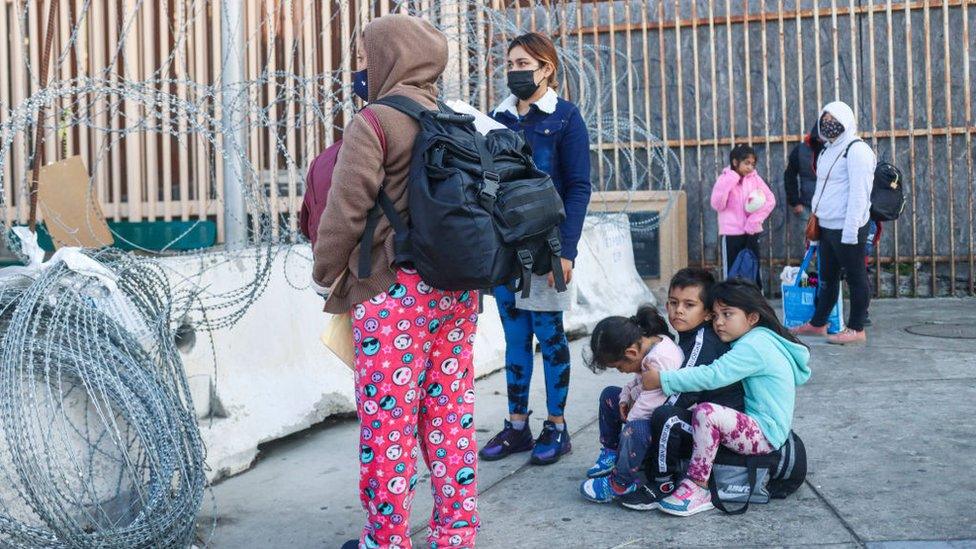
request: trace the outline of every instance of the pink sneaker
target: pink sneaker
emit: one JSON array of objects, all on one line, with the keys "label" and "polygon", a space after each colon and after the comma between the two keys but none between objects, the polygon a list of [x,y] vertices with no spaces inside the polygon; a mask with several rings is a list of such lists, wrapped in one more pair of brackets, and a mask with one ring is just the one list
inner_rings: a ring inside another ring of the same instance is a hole
[{"label": "pink sneaker", "polygon": [[866,343],[866,331],[856,331],[848,328],[841,332],[827,337],[827,342],[831,344],[841,345],[856,344],[862,344]]},{"label": "pink sneaker", "polygon": [[809,323],[805,323],[789,330],[791,333],[798,336],[827,336],[827,326],[815,327]]},{"label": "pink sneaker", "polygon": [[688,479],[684,479],[671,495],[661,500],[658,507],[662,512],[678,516],[688,516],[714,509],[709,490],[700,486]]}]

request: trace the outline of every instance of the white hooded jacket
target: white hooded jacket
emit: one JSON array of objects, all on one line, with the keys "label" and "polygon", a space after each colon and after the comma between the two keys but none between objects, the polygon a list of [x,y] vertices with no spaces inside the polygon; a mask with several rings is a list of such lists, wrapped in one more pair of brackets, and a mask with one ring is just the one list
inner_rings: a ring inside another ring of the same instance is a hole
[{"label": "white hooded jacket", "polygon": [[858,139],[857,124],[853,111],[846,103],[837,101],[826,104],[817,120],[827,111],[844,126],[845,132],[831,143],[821,136],[826,144],[817,161],[817,186],[811,204],[822,228],[842,231],[842,244],[857,244],[859,229],[870,220],[870,196],[873,184],[876,157],[871,147],[866,143],[856,143],[850,147],[846,160],[843,156],[849,144]]}]

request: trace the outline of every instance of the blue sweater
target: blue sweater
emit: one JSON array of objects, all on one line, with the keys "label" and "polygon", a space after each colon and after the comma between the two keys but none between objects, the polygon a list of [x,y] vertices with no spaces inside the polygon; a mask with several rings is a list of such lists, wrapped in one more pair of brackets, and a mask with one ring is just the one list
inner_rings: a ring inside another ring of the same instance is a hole
[{"label": "blue sweater", "polygon": [[805,346],[788,341],[769,329],[759,327],[751,330],[732,344],[732,349],[709,365],[662,372],[660,376],[662,388],[666,394],[717,389],[739,381],[743,383],[745,394],[745,413],[756,421],[770,444],[775,448],[781,447],[786,440],[791,429],[795,402],[795,387],[804,383],[810,377],[809,360],[809,351]]},{"label": "blue sweater", "polygon": [[491,114],[494,119],[512,129],[523,133],[525,139],[533,151],[533,159],[538,168],[550,175],[563,201],[566,217],[560,228],[562,257],[574,261],[578,254],[578,246],[591,194],[589,136],[586,126],[578,109],[573,103],[559,98],[551,115],[543,111],[533,104],[526,116],[518,117],[505,110],[497,110]]}]

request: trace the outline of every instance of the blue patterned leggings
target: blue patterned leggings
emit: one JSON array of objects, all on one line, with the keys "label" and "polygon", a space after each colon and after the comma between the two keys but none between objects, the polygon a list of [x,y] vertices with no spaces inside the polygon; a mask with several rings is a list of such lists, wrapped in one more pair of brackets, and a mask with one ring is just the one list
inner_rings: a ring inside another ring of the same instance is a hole
[{"label": "blue patterned leggings", "polygon": [[561,417],[564,413],[570,378],[570,356],[567,337],[564,330],[562,312],[542,312],[521,310],[516,307],[515,295],[506,287],[496,287],[494,292],[505,334],[506,348],[505,352],[509,414],[527,414],[530,383],[533,370],[533,336],[539,340],[542,351],[547,393],[547,409],[550,416]]}]

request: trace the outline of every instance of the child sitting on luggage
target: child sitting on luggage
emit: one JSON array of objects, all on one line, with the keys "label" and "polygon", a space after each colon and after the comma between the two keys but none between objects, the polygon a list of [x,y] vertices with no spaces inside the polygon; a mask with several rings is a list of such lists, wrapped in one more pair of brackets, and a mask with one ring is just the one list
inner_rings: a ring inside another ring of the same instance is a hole
[{"label": "child sitting on luggage", "polygon": [[[645,471],[649,484],[621,504],[630,509],[643,511],[657,509],[659,501],[671,493],[681,472],[681,461],[690,458],[692,449],[692,414],[689,408],[700,402],[709,402],[740,411],[744,410],[744,394],[741,382],[736,382],[713,391],[694,391],[671,395],[664,404],[655,409],[651,418],[652,446],[645,464]],[[677,272],[670,282],[667,310],[670,324],[678,333],[678,344],[685,356],[684,369],[713,363],[730,349],[729,344],[721,340],[712,327],[712,311],[706,304],[708,294],[717,281],[709,271],[698,268],[686,268]]]},{"label": "child sitting on luggage", "polygon": [[809,379],[809,350],[781,324],[775,313],[754,284],[743,280],[733,280],[716,284],[709,297],[715,331],[724,342],[733,344],[732,349],[710,365],[660,372],[652,369],[642,378],[645,390],[662,389],[667,396],[688,391],[713,390],[741,380],[745,393],[745,413],[724,406],[703,402],[692,407],[692,457],[685,478],[672,494],[659,502],[660,510],[669,514],[687,516],[712,509],[713,505],[707,484],[719,445],[743,455],[766,455],[784,445],[792,426],[796,387]]},{"label": "child sitting on luggage", "polygon": [[641,306],[634,317],[609,317],[599,322],[591,336],[589,366],[594,372],[612,368],[635,376],[625,387],[610,386],[604,389],[600,399],[600,438],[602,450],[594,466],[587,471],[588,479],[579,487],[582,494],[587,500],[604,503],[638,493],[641,483],[638,474],[650,443],[650,417],[654,410],[666,401],[667,397],[661,390],[643,390],[642,379],[650,371],[659,372],[677,370],[684,360],[683,353],[671,338],[667,324],[664,319],[652,305]]}]

